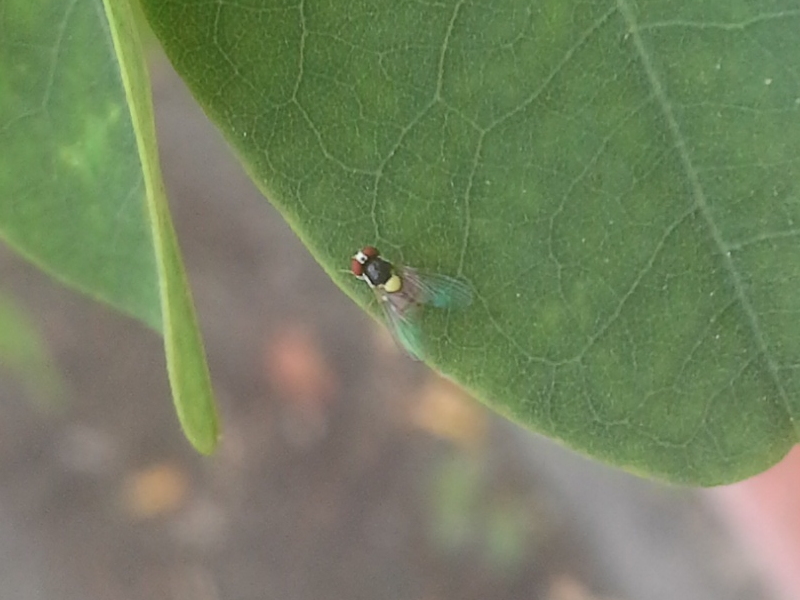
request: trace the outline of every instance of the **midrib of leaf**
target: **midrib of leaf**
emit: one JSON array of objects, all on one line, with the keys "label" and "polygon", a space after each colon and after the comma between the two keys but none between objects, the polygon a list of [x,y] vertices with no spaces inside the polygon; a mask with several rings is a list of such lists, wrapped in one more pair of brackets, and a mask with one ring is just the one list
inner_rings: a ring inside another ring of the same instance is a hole
[{"label": "midrib of leaf", "polygon": [[[702,23],[678,19],[674,20],[653,22],[649,23],[644,27],[638,27],[636,32],[640,31],[666,27],[676,27],[706,29],[716,29],[724,31],[742,31],[754,25],[775,20],[785,19],[787,17],[800,16],[800,9],[769,13],[764,13],[752,18],[735,23],[713,22]],[[626,0],[620,0],[622,3]]]},{"label": "midrib of leaf", "polygon": [[625,21],[641,64],[653,92],[655,100],[663,115],[681,163],[689,181],[694,199],[694,204],[705,222],[715,246],[731,279],[736,296],[744,313],[759,354],[764,358],[769,375],[778,391],[781,401],[797,437],[800,438],[800,425],[794,421],[787,392],[781,380],[776,364],[770,353],[755,311],[746,292],[740,273],[733,263],[729,246],[725,241],[713,217],[700,181],[666,92],[642,38],[638,24],[632,8],[627,0],[616,0],[617,5]]}]

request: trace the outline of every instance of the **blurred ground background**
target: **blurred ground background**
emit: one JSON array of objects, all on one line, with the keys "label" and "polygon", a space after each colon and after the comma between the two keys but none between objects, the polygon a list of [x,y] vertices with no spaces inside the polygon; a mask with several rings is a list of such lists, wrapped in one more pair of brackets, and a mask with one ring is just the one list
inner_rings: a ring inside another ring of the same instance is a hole
[{"label": "blurred ground background", "polygon": [[197,456],[182,437],[169,398],[160,338],[141,326],[64,288],[0,248],[0,289],[22,304],[36,321],[65,384],[56,403],[40,403],[6,370],[0,369],[0,599],[116,600],[385,599],[411,600],[592,599],[737,600],[770,598],[752,565],[706,501],[694,492],[646,482],[581,458],[498,418],[423,367],[405,358],[382,331],[330,282],[276,212],[262,199],[182,85],[164,63],[156,68],[154,88],[164,174],[200,317],[224,424],[222,447],[212,459]]}]

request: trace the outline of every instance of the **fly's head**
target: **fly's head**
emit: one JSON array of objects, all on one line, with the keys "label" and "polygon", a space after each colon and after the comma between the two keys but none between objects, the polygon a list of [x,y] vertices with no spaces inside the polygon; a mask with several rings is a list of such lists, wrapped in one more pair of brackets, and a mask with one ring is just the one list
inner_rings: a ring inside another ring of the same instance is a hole
[{"label": "fly's head", "polygon": [[390,293],[395,293],[400,291],[402,287],[402,280],[390,262],[382,258],[378,250],[371,246],[366,246],[357,252],[351,259],[351,271],[354,276],[366,282],[373,289],[377,288]]}]

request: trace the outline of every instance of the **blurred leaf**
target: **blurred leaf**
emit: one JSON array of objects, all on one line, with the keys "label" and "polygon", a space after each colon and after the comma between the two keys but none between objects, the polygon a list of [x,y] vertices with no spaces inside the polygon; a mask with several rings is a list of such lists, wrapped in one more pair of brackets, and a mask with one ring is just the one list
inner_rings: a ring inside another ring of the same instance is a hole
[{"label": "blurred leaf", "polygon": [[435,546],[449,553],[456,553],[464,551],[472,544],[478,543],[479,529],[482,523],[476,518],[483,484],[481,469],[481,464],[462,455],[447,456],[434,464],[429,495],[432,509],[430,528]]},{"label": "blurred leaf", "polygon": [[189,440],[202,452],[211,452],[217,440],[216,418],[204,355],[164,194],[158,164],[148,78],[127,0],[116,1],[109,5],[110,27],[101,0],[77,2],[6,0],[0,7],[0,81],[9,83],[0,92],[0,146],[6,151],[0,164],[0,233],[14,248],[60,279],[164,331],[168,370],[179,417]]},{"label": "blurred leaf", "polygon": [[489,563],[495,570],[508,573],[517,569],[522,566],[528,550],[528,538],[529,534],[528,519],[530,508],[515,502],[497,502],[488,507],[486,518],[486,555]]},{"label": "blurred leaf", "polygon": [[288,402],[303,410],[317,413],[324,412],[326,406],[332,402],[339,386],[336,375],[323,352],[318,334],[309,328],[297,323],[286,323],[266,341],[263,363],[269,382],[279,393],[281,400]]},{"label": "blurred leaf", "polygon": [[486,440],[487,412],[455,384],[440,377],[436,376],[429,379],[423,389],[419,392],[417,401],[411,408],[410,419],[416,427],[453,442],[466,449],[481,450]]},{"label": "blurred leaf", "polygon": [[547,596],[547,600],[618,600],[617,597],[602,596],[594,594],[587,586],[575,578],[574,574],[565,573],[556,575],[551,581],[550,588]]},{"label": "blurred leaf", "polygon": [[163,463],[150,466],[130,474],[126,478],[123,489],[123,503],[128,513],[135,517],[142,518],[153,518],[179,509],[186,501],[189,492],[190,484],[188,476],[179,466],[168,463]]},{"label": "blurred leaf", "polygon": [[22,308],[4,294],[0,293],[0,366],[19,377],[34,400],[49,402],[53,401],[63,388],[60,374],[53,365],[48,351],[39,331]]},{"label": "blurred leaf", "polygon": [[0,81],[4,83],[0,97],[0,148],[4,148],[0,169],[0,235],[26,257],[60,279],[148,323],[151,327],[160,328],[157,275],[144,200],[145,193],[136,139],[102,2],[4,0],[0,13]]},{"label": "blurred leaf", "polygon": [[512,418],[583,451],[629,469],[679,482],[713,484],[744,478],[776,462],[797,439],[800,410],[800,240],[797,225],[800,214],[800,11],[792,0],[752,2],[661,0],[646,3],[500,0],[479,3],[378,0],[369,3],[265,0],[213,3],[178,0],[143,0],[144,11],[174,64],[243,159],[252,175],[334,279],[364,306],[370,293],[342,271],[354,249],[371,242],[391,259],[470,280],[477,296],[469,311],[426,313],[423,323],[428,360]]}]

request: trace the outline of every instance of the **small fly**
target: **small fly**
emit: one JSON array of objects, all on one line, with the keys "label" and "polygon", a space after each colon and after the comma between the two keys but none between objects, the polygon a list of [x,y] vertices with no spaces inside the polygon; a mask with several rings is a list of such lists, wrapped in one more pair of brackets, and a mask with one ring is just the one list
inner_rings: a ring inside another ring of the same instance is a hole
[{"label": "small fly", "polygon": [[470,304],[472,299],[471,289],[465,282],[443,275],[422,272],[411,267],[397,267],[382,257],[377,249],[371,246],[367,246],[358,251],[351,259],[351,270],[354,276],[366,282],[375,293],[384,311],[389,329],[398,343],[414,358],[419,360],[422,356],[421,337],[416,311],[423,305],[430,305],[437,308],[461,308]]}]

